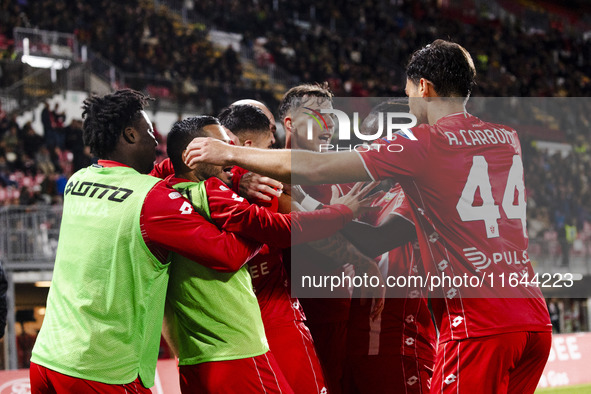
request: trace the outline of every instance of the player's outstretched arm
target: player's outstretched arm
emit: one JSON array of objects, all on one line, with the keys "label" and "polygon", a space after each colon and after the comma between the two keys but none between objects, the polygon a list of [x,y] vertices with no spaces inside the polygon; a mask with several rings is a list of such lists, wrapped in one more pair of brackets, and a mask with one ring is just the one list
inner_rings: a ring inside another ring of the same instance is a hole
[{"label": "player's outstretched arm", "polygon": [[321,153],[295,150],[270,150],[228,145],[222,141],[211,138],[197,138],[190,142],[182,157],[189,168],[194,168],[197,163],[207,163],[226,166],[235,165],[286,183],[309,184],[340,183],[347,183],[357,181],[367,181],[371,179],[365,168],[361,159],[356,152]]},{"label": "player's outstretched arm", "polygon": [[355,221],[349,223],[341,231],[350,242],[352,243],[364,254],[371,257],[375,257],[414,240],[417,238],[414,224],[399,215],[390,215],[387,221],[379,226],[373,226],[367,223]]},{"label": "player's outstretched arm", "polygon": [[341,234],[337,233],[328,238],[308,243],[312,248],[336,261],[340,262],[344,265],[351,264],[356,267],[356,274],[361,274],[366,273],[369,277],[373,276],[377,277],[379,281],[379,285],[375,287],[362,288],[362,298],[373,298],[375,301],[372,308],[371,315],[372,320],[379,316],[384,306],[385,289],[384,280],[378,267],[375,261],[362,253]]},{"label": "player's outstretched arm", "polygon": [[328,206],[321,210],[310,212],[296,212],[292,214],[281,214],[249,202],[224,186],[218,178],[211,178],[206,181],[209,208],[212,221],[221,229],[258,242],[281,248],[286,248],[298,243],[324,238],[340,230],[353,219],[355,213],[363,211],[370,203],[369,199],[363,198],[369,192],[368,188],[356,188],[347,195],[347,199],[339,200],[339,204]]},{"label": "player's outstretched arm", "polygon": [[200,215],[192,207],[190,201],[175,196],[174,189],[168,188],[161,181],[150,192],[146,198],[142,210],[142,230],[149,241],[168,251],[172,251],[209,268],[225,272],[237,271],[260,250],[261,244],[256,242],[245,239],[235,234],[220,230],[216,226]]},{"label": "player's outstretched arm", "polygon": [[[372,183],[365,185],[359,183],[352,188],[348,193],[340,197],[338,196],[339,192],[336,186],[332,186],[333,196],[331,200],[331,205],[325,205],[323,209],[315,210],[308,212],[303,212],[297,209],[292,212],[292,246],[295,245],[325,238],[335,233],[340,230],[355,217],[378,208],[370,206],[374,197],[366,197],[369,193],[378,183]],[[352,211],[352,216],[342,223],[342,226],[336,226],[332,218],[335,210],[341,210],[340,205],[344,205]]]}]

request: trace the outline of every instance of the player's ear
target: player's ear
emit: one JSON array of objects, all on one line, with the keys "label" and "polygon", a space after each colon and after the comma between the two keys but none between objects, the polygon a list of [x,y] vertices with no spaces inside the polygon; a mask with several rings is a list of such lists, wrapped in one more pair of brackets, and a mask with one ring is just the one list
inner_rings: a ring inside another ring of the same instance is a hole
[{"label": "player's ear", "polygon": [[243,145],[247,147],[249,147],[253,145],[253,141],[248,139],[246,140],[245,140]]},{"label": "player's ear", "polygon": [[428,90],[429,88],[427,80],[423,78],[422,77],[419,81],[418,86],[418,90],[419,96],[423,97],[427,97],[428,95]]},{"label": "player's ear", "polygon": [[292,128],[293,126],[292,119],[288,114],[283,120],[283,121],[285,128],[286,133],[292,134],[291,133]]},{"label": "player's ear", "polygon": [[425,78],[421,78],[419,82],[419,94],[424,98],[434,97],[438,97],[438,95],[434,88],[433,83]]},{"label": "player's ear", "polygon": [[137,138],[137,132],[134,127],[130,126],[127,126],[123,131],[122,135],[126,142],[130,144],[136,143],[135,142]]}]

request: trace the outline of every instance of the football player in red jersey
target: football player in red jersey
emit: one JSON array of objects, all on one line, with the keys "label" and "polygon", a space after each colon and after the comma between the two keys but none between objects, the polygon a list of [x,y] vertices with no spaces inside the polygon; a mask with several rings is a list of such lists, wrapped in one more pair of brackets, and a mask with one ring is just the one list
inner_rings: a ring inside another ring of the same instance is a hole
[{"label": "football player in red jersey", "polygon": [[[287,380],[295,393],[321,393],[326,387],[322,371],[310,332],[305,324],[306,319],[298,299],[291,297],[289,278],[284,262],[283,249],[264,245],[260,252],[249,262],[249,271],[251,275],[254,289],[258,300],[269,346]],[[270,149],[274,141],[269,121],[260,107],[253,107],[248,100],[246,105],[233,104],[219,114],[220,123],[238,137],[241,146],[250,146],[263,149]],[[233,191],[238,191],[240,179],[247,171],[235,166],[232,170]],[[276,212],[278,208],[277,197],[268,202],[258,198],[249,200]],[[268,186],[264,185],[258,193],[264,191]]]},{"label": "football player in red jersey", "polygon": [[[282,183],[267,177],[256,174],[236,166],[232,169],[233,175],[233,189],[241,195],[246,198],[257,203],[261,203],[268,207],[278,202],[275,198],[281,197]],[[248,105],[260,109],[265,115],[269,121],[269,125],[271,144],[271,148],[278,148],[282,147],[277,131],[276,123],[274,115],[266,105],[259,101],[251,99],[242,99],[231,104],[230,107]],[[243,146],[250,146],[260,148],[267,148],[267,144],[269,137],[269,133],[263,133],[264,137],[255,141],[246,137],[241,141],[237,141]],[[220,113],[217,118],[222,119],[222,113]],[[284,213],[290,211],[286,209]]]},{"label": "football player in red jersey", "polygon": [[[351,299],[349,289],[343,286],[336,289],[331,298],[301,298],[307,320],[325,375],[329,391],[338,394],[342,391],[344,364],[346,353],[346,333]],[[301,84],[289,89],[283,97],[278,110],[286,132],[286,148],[299,149],[318,152],[320,145],[329,142],[334,132],[334,124],[331,117],[325,116],[326,124],[322,127],[315,123],[312,124],[312,136],[308,135],[307,125],[309,114],[313,114],[323,108],[332,108],[332,93],[326,84]],[[351,268],[346,268],[333,259],[328,258],[310,245],[301,245],[291,249],[292,260],[298,264],[297,270],[316,275],[353,275]],[[305,187],[303,191],[322,204],[328,204],[333,193],[329,184]],[[326,264],[331,264],[333,268],[329,270],[325,269]],[[339,192],[343,195],[343,189],[339,187]]]},{"label": "football player in red jersey", "polygon": [[[357,297],[352,298],[347,335],[347,356],[345,366],[344,391],[349,394],[402,392],[424,394],[430,391],[437,339],[429,308],[425,290],[417,286],[408,285],[401,288],[391,287],[387,290],[384,310],[376,319],[371,316],[370,303]],[[376,198],[373,205],[381,207],[380,211],[367,214],[360,218],[363,222],[356,221],[349,224],[341,232],[363,252],[379,261],[379,266],[384,276],[391,279],[416,277],[422,269],[422,264],[412,214],[412,209],[399,184],[389,188],[388,192]],[[399,99],[388,99],[373,108],[361,124],[360,131],[367,135],[374,135],[379,127],[379,113],[408,113],[408,106]],[[391,181],[382,181],[384,187],[390,187]],[[395,247],[394,242],[402,246]],[[382,242],[385,237],[389,242]]]},{"label": "football player in red jersey", "polygon": [[[347,352],[344,391],[351,394],[372,393],[389,393],[394,390],[402,392],[423,394],[429,392],[435,356],[436,338],[435,328],[432,322],[425,290],[417,286],[407,285],[401,288],[389,287],[387,291],[384,309],[377,318],[371,318],[370,303],[356,297],[352,297],[347,336]],[[365,215],[362,219],[368,222],[377,233],[390,234],[386,229],[398,225],[397,221],[402,220],[412,224],[412,209],[400,186],[396,185],[385,194],[377,199],[373,204],[382,208],[377,215]],[[416,277],[422,268],[418,242],[414,241],[393,249],[378,256],[379,266],[384,276],[391,279]],[[368,243],[366,235],[376,237],[369,231],[358,239],[353,238],[359,234],[353,229],[347,229],[342,231],[353,236],[348,236],[355,244]],[[416,239],[414,228],[409,234]]]},{"label": "football player in red jersey", "polygon": [[[182,391],[190,392],[199,389],[211,392],[217,390],[216,385],[222,384],[226,392],[239,392],[243,390],[261,389],[270,392],[291,392],[291,381],[287,381],[273,357],[274,351],[264,352],[266,346],[252,346],[252,335],[257,336],[264,326],[256,299],[256,311],[252,311],[250,282],[236,281],[227,276],[215,276],[208,270],[197,277],[203,284],[186,279],[177,271],[172,271],[174,290],[168,292],[168,337],[179,358]],[[199,203],[195,209],[206,213],[216,225],[223,229],[254,239],[267,239],[267,250],[289,247],[293,243],[307,242],[328,236],[336,231],[358,214],[364,211],[367,204],[362,198],[370,190],[352,189],[350,194],[340,199],[335,205],[327,206],[321,211],[289,214],[280,214],[252,204],[229,189],[231,182],[231,175],[228,168],[213,165],[203,164],[192,170],[184,165],[181,157],[186,144],[197,136],[208,136],[227,140],[224,130],[215,117],[202,116],[190,118],[175,123],[169,135],[167,150],[176,173],[166,178],[166,182]],[[236,322],[221,310],[207,308],[206,317],[193,312],[197,304],[197,311],[217,301],[216,297],[221,297],[231,305],[244,307],[244,319],[249,319],[253,326],[244,326],[240,319]],[[325,392],[321,373],[319,379],[310,381],[292,381],[298,388],[297,392]],[[243,109],[259,120],[252,123],[260,125],[262,130],[269,130],[269,122],[261,111],[252,107]],[[200,287],[219,281],[210,294]],[[212,321],[223,325],[227,329],[214,330]],[[292,310],[290,325],[282,329],[286,334],[293,324],[294,315]],[[296,336],[291,338],[299,343],[303,341],[302,331]],[[265,344],[268,331],[266,326],[261,342]],[[303,369],[302,362],[310,360],[298,360],[301,364],[293,364],[295,368]],[[312,346],[303,350],[302,354],[313,350]],[[273,268],[261,265],[260,271]],[[271,296],[284,296],[275,291]],[[291,310],[291,302],[288,297],[287,303]],[[250,350],[243,349],[249,342]],[[245,124],[250,120],[244,116]],[[295,374],[301,378],[307,375]],[[253,355],[254,348],[258,354]]]},{"label": "football player in red jersey", "polygon": [[[526,201],[521,150],[516,131],[504,125],[488,123],[466,112],[465,105],[475,80],[475,69],[469,53],[459,45],[441,39],[413,53],[408,65],[406,92],[410,99],[411,112],[422,124],[411,129],[414,139],[407,138],[410,133],[394,135],[371,150],[360,152],[317,153],[293,151],[257,151],[246,148],[226,147],[212,140],[193,140],[186,160],[189,166],[200,160],[226,164],[236,164],[276,179],[304,183],[346,182],[392,178],[400,182],[412,206],[425,272],[432,280],[431,304],[440,335],[432,388],[434,392],[533,393],[547,360],[551,342],[551,325],[546,305],[538,287],[520,283],[506,287],[501,287],[501,277],[535,278],[527,253]],[[433,277],[444,278],[474,277],[485,286],[433,282]]]}]

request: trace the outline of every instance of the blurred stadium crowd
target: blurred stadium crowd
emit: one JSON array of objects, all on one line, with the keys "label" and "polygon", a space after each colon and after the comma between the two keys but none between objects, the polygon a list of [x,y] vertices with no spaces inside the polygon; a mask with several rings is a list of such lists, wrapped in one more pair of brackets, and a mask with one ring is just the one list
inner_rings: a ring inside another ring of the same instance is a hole
[{"label": "blurred stadium crowd", "polygon": [[[471,21],[440,17],[436,3],[403,1],[290,2],[286,1],[258,2],[223,0],[212,2],[182,1],[183,10],[203,23],[184,24],[178,14],[154,6],[154,2],[137,0],[128,2],[65,0],[54,1],[0,0],[0,59],[14,59],[13,28],[19,26],[75,33],[79,41],[109,60],[126,72],[152,77],[179,81],[185,94],[197,93],[200,81],[241,86],[243,68],[238,54],[230,48],[220,50],[207,40],[208,24],[221,30],[243,33],[242,45],[255,51],[258,66],[279,66],[303,81],[328,81],[336,96],[404,96],[403,67],[411,50],[440,37],[457,39],[474,57],[479,75],[474,96],[561,97],[582,97],[591,95],[591,43],[578,32],[561,23],[551,23],[547,30],[528,31],[518,24],[477,18]],[[565,154],[550,152],[535,145],[540,135],[535,130],[522,136],[529,203],[529,229],[531,238],[558,239],[571,245],[591,239],[591,189],[588,178],[591,172],[589,127],[591,112],[567,105],[573,116],[564,116],[550,139],[571,145],[570,152]],[[7,113],[0,108],[0,205],[59,204],[67,178],[76,170],[91,163],[92,158],[82,142],[81,121],[75,120],[66,125],[58,107],[48,103],[42,115],[43,130],[34,130],[29,123],[20,128],[16,121],[17,113]],[[19,77],[4,70],[0,74],[0,86],[5,86]]]}]

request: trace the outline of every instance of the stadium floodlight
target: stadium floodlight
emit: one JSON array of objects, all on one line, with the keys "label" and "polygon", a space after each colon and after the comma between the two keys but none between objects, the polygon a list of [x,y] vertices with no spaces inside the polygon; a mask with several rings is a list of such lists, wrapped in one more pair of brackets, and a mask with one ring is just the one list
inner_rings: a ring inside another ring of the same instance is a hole
[{"label": "stadium floodlight", "polygon": [[69,60],[57,59],[46,57],[26,55],[23,55],[21,59],[23,63],[30,65],[31,67],[40,68],[51,68],[59,70],[64,69],[69,67],[71,63]]},{"label": "stadium floodlight", "polygon": [[40,68],[59,70],[68,68],[72,62],[70,60],[62,59],[58,59],[50,57],[30,55],[29,46],[29,39],[24,37],[23,42],[23,54],[21,58],[21,61],[31,66],[31,67]]}]

